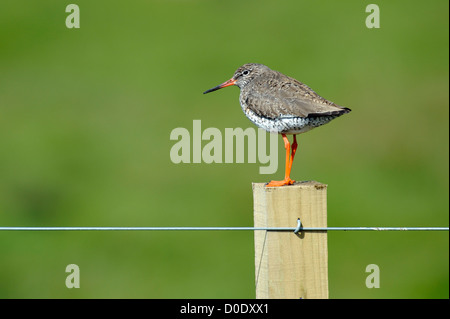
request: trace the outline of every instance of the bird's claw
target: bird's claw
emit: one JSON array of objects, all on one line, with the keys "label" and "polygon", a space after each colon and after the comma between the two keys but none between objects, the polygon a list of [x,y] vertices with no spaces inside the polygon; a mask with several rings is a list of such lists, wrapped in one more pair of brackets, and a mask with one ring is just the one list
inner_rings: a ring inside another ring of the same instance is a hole
[{"label": "bird's claw", "polygon": [[285,178],[284,180],[280,181],[272,181],[266,184],[266,187],[278,187],[287,185],[291,185],[295,183],[295,181],[289,178]]}]

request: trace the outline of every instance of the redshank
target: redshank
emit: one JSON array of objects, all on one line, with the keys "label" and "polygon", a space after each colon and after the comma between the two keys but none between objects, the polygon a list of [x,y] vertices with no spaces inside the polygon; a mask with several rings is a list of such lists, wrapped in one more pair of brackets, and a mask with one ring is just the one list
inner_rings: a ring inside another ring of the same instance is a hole
[{"label": "redshank", "polygon": [[[228,86],[235,85],[240,88],[240,104],[245,114],[255,125],[269,132],[281,134],[285,144],[286,154],[285,178],[281,181],[272,181],[265,186],[272,187],[288,185],[295,183],[290,177],[291,168],[298,145],[295,136],[327,123],[336,118],[351,111],[348,107],[342,107],[321,97],[306,85],[292,78],[261,64],[249,63],[238,68],[231,79],[215,87],[204,92],[204,94],[215,91]],[[286,135],[293,135],[293,142],[291,146]]]}]

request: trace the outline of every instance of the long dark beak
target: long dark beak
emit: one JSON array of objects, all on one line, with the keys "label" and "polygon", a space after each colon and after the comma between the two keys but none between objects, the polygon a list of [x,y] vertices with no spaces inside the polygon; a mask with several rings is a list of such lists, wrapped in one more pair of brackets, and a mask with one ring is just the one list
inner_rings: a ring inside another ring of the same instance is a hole
[{"label": "long dark beak", "polygon": [[202,93],[204,94],[212,92],[228,86],[235,85],[236,81],[236,80],[232,78],[232,79],[229,80],[219,85],[204,92]]}]

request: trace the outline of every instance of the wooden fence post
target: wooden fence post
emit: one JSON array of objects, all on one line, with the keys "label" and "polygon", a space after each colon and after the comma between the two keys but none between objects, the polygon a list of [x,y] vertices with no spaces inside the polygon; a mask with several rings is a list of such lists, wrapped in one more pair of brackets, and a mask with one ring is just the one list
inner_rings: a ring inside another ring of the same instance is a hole
[{"label": "wooden fence post", "polygon": [[[328,298],[328,264],[327,231],[302,232],[297,235],[290,231],[259,231],[255,232],[255,267],[256,299],[295,299]],[[301,218],[302,227],[327,227],[327,203],[326,199],[327,185],[312,181],[310,182],[300,182],[290,186],[268,188],[262,183],[253,183],[254,211],[254,227],[297,227],[297,218]]]}]

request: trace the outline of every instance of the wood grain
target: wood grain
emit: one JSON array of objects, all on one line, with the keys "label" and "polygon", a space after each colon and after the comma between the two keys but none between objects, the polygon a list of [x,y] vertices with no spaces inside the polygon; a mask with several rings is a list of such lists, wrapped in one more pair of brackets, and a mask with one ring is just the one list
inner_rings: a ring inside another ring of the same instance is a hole
[{"label": "wood grain", "polygon": [[[263,299],[309,299],[313,298],[328,299],[328,264],[327,231],[313,232],[307,232],[296,234],[290,231],[255,231],[255,267],[256,299]],[[253,183],[254,209],[254,227],[297,227],[297,217],[301,219],[303,227],[327,227],[327,185],[312,181],[309,182],[300,182],[290,186],[266,188],[262,183]]]}]

